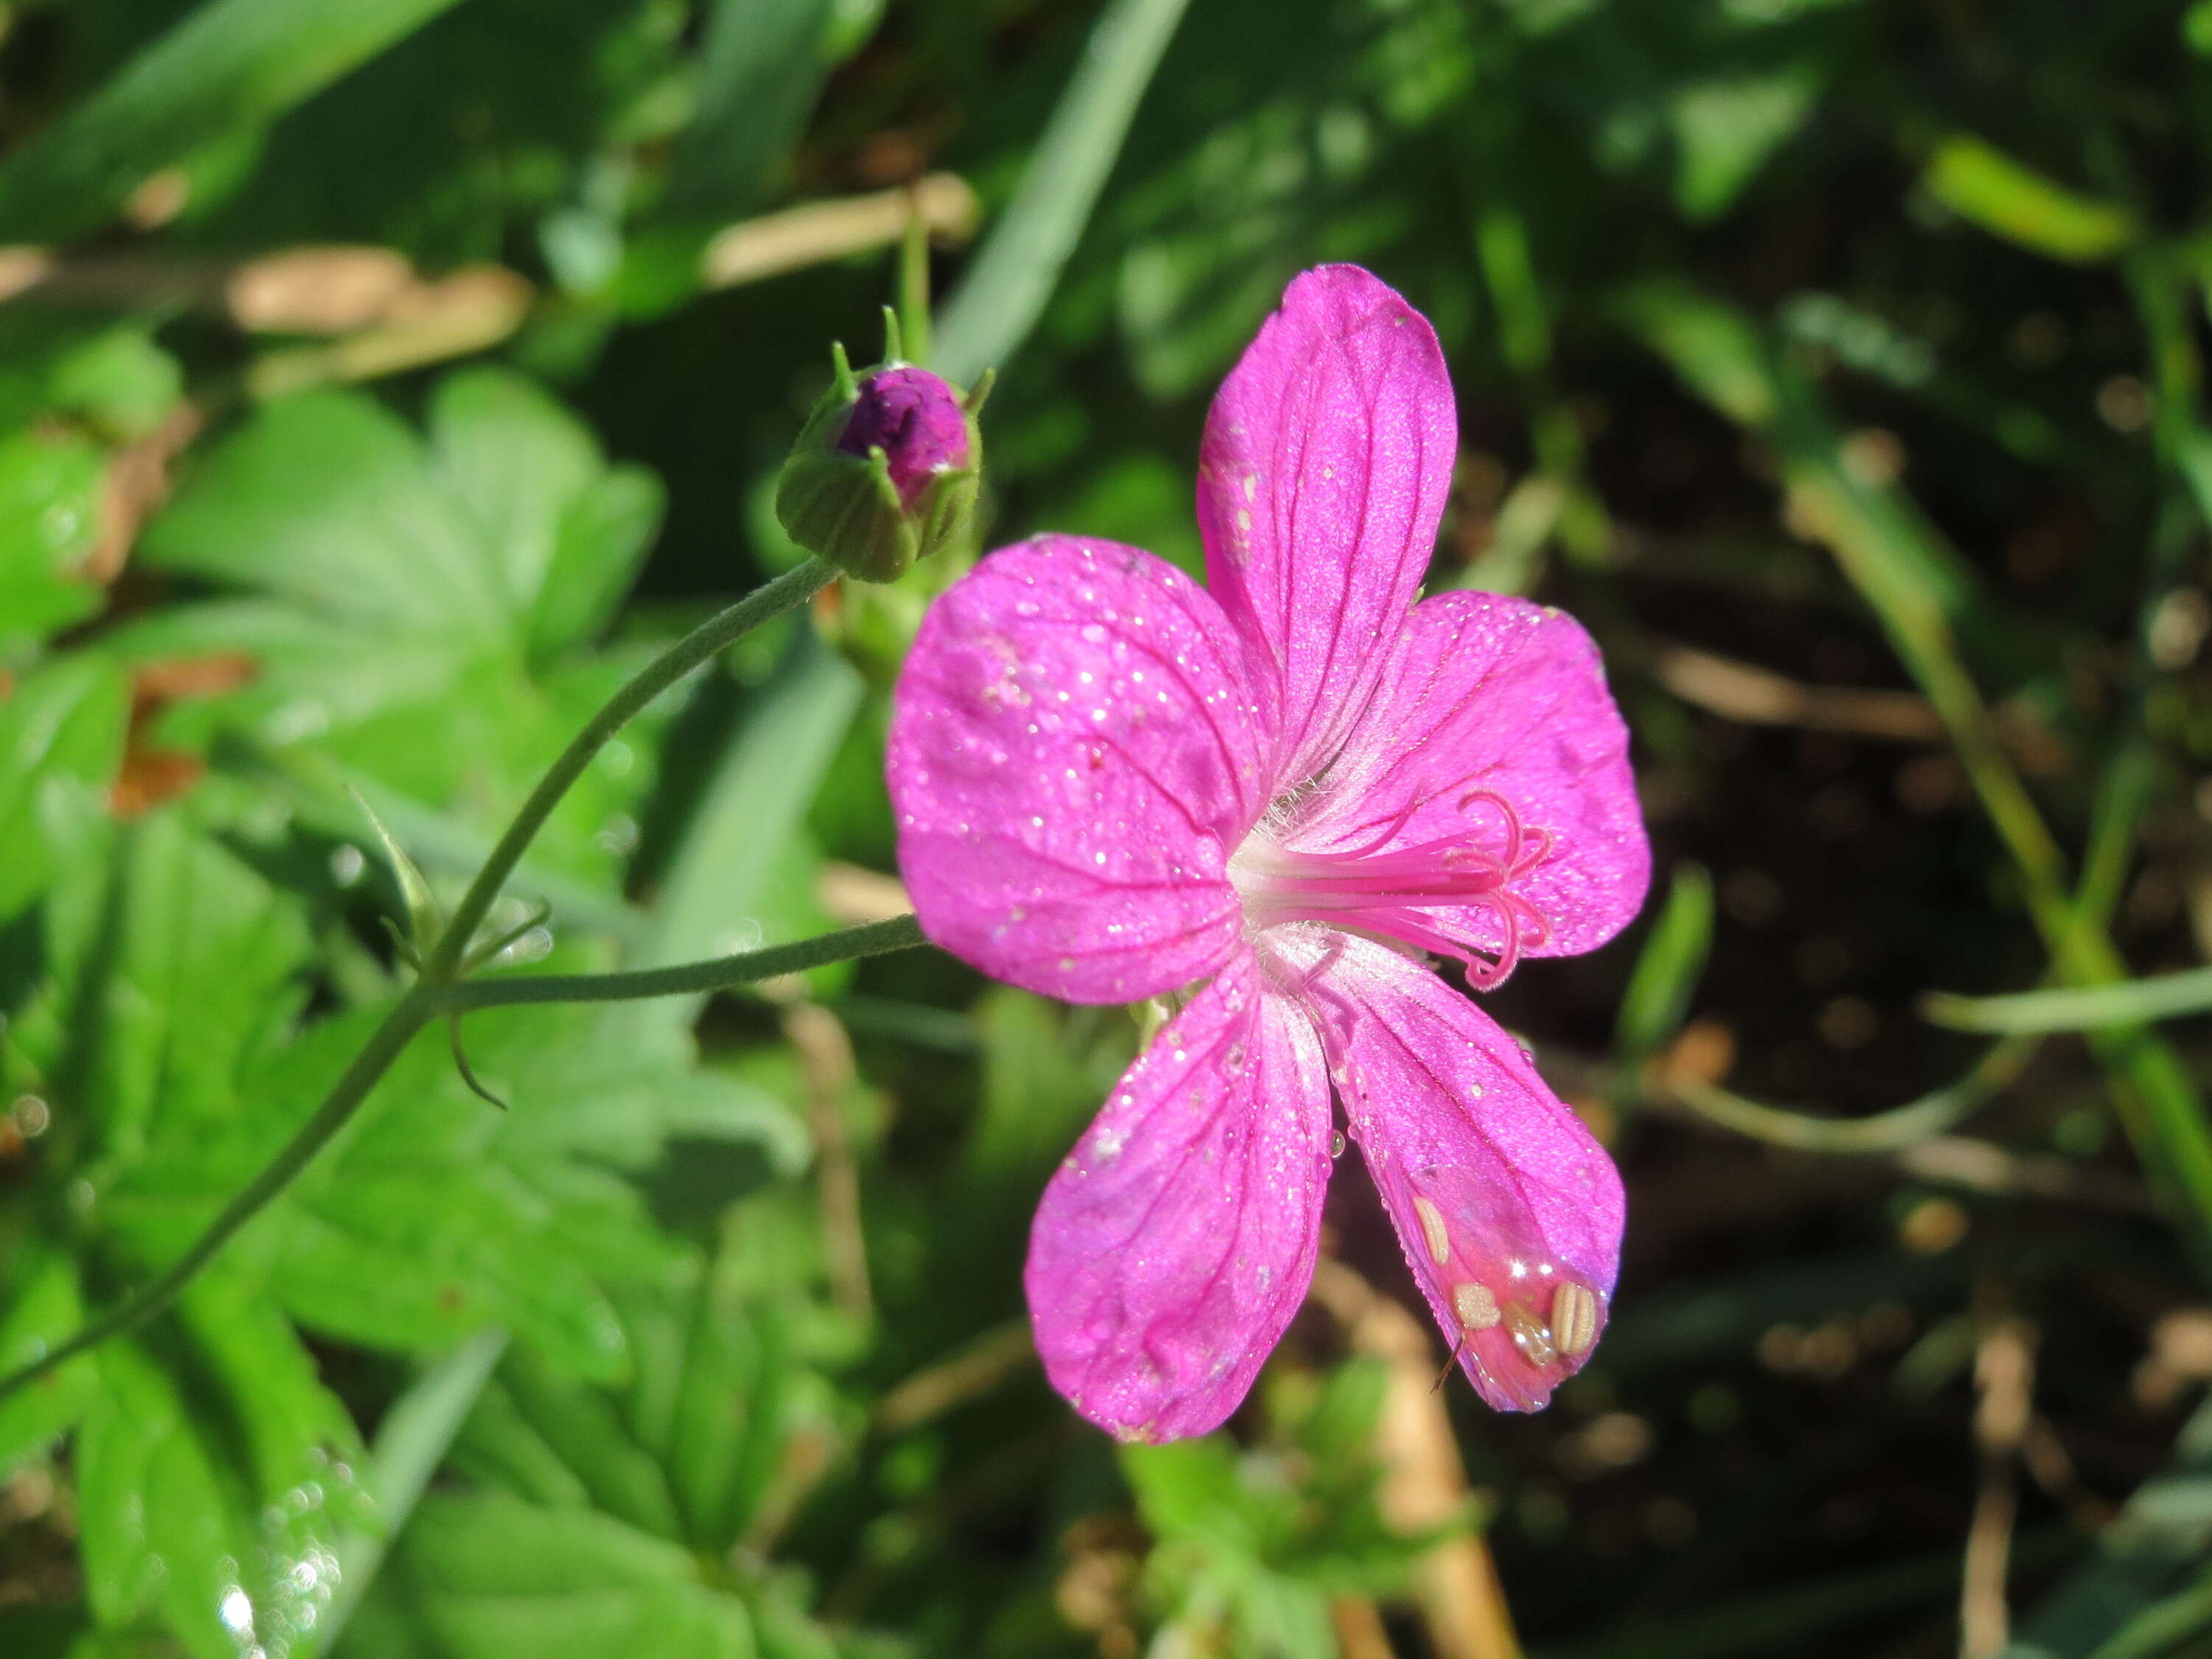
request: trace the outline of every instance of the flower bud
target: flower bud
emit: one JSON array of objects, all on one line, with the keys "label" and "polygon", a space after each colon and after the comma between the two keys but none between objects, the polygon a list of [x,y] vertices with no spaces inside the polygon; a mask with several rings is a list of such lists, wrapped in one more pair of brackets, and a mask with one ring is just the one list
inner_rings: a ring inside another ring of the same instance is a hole
[{"label": "flower bud", "polygon": [[987,386],[968,398],[930,372],[897,360],[895,338],[890,361],[855,376],[837,347],[834,383],[816,406],[777,482],[776,516],[793,542],[864,581],[889,582],[943,546],[966,526],[979,486],[981,445],[975,418]]}]

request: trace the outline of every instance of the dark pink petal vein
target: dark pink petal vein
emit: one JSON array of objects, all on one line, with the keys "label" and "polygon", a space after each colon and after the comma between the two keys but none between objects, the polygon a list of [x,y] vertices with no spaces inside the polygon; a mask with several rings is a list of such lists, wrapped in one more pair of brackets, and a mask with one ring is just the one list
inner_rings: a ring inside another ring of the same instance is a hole
[{"label": "dark pink petal vein", "polygon": [[1291,781],[1311,775],[1327,762],[1375,684],[1432,553],[1456,455],[1456,422],[1449,378],[1431,325],[1394,291],[1359,268],[1337,264],[1301,275],[1222,387],[1208,418],[1199,465],[1198,509],[1211,587],[1275,682],[1283,776]]},{"label": "dark pink petal vein", "polygon": [[1293,1007],[1263,993],[1249,955],[1235,958],[1163,1031],[1119,1082],[1104,1109],[1048,1185],[1036,1218],[1025,1277],[1039,1352],[1052,1382],[1089,1418],[1122,1437],[1157,1442],[1208,1431],[1231,1414],[1304,1297],[1313,1270],[1332,1133],[1328,1087],[1314,1031]]},{"label": "dark pink petal vein", "polygon": [[1241,913],[1224,873],[1226,857],[1264,800],[1266,742],[1255,721],[1234,636],[1213,600],[1184,574],[1149,554],[1108,542],[1049,536],[994,553],[930,609],[897,688],[887,748],[888,780],[899,815],[900,859],[923,927],[933,940],[998,978],[1074,1002],[1136,1001],[1186,985],[1218,968],[1241,935]]}]

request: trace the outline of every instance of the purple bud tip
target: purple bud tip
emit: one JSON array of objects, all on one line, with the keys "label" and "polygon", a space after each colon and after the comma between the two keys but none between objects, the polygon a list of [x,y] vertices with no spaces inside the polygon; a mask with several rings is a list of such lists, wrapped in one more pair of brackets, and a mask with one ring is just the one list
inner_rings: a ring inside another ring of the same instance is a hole
[{"label": "purple bud tip", "polygon": [[835,447],[843,453],[864,457],[875,447],[884,450],[893,485],[909,506],[934,473],[966,466],[970,454],[966,418],[953,389],[943,379],[912,365],[882,369],[862,382],[846,428]]}]

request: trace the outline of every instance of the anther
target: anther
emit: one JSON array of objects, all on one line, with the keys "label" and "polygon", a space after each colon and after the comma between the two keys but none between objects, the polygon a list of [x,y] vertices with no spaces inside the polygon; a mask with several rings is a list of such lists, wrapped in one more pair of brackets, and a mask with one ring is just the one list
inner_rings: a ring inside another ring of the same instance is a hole
[{"label": "anther", "polygon": [[1558,1285],[1552,1305],[1552,1334],[1559,1353],[1571,1357],[1585,1354],[1595,1344],[1599,1309],[1595,1294],[1586,1286],[1569,1279]]},{"label": "anther", "polygon": [[1463,1283],[1454,1286],[1453,1292],[1454,1311],[1463,1330],[1470,1332],[1491,1329],[1499,1323],[1502,1316],[1496,1297],[1488,1287],[1476,1283]]},{"label": "anther", "polygon": [[1450,1252],[1449,1239],[1444,1219],[1437,1205],[1426,1197],[1416,1196],[1413,1202],[1430,1253],[1436,1264],[1441,1267],[1449,1261]]}]

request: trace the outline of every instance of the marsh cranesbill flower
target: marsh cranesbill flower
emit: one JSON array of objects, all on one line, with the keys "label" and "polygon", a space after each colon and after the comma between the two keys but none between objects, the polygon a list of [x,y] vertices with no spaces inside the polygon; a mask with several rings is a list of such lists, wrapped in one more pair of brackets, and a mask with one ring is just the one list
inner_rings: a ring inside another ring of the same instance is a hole
[{"label": "marsh cranesbill flower", "polygon": [[978,491],[982,446],[976,420],[981,394],[968,395],[926,369],[895,360],[854,375],[840,350],[831,386],[816,405],[779,477],[775,508],[793,542],[865,581],[888,582],[943,546],[966,526]]},{"label": "marsh cranesbill flower", "polygon": [[1337,1102],[1376,1182],[1415,1277],[1473,1384],[1496,1407],[1534,1410],[1588,1357],[1606,1322],[1623,1225],[1622,1188],[1607,1156],[1507,1034],[1426,964],[1449,957],[1487,989],[1524,957],[1589,951],[1624,927],[1645,895],[1650,860],[1620,720],[1588,635],[1561,612],[1515,599],[1455,591],[1415,602],[1444,505],[1457,441],[1449,381],[1426,320],[1368,272],[1340,264],[1300,276],[1219,392],[1204,438],[1197,494],[1207,587],[1146,552],[1105,542],[1048,535],[991,554],[932,608],[898,684],[887,761],[903,871],[926,933],[988,975],[1072,1002],[1183,999],[1048,1185],[1034,1224],[1025,1279],[1038,1348],[1053,1383],[1090,1419],[1122,1437],[1158,1441],[1210,1431],[1234,1409],[1306,1293],[1315,1261]]}]

